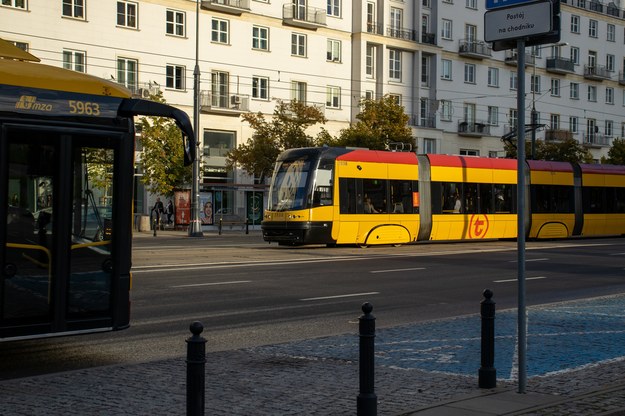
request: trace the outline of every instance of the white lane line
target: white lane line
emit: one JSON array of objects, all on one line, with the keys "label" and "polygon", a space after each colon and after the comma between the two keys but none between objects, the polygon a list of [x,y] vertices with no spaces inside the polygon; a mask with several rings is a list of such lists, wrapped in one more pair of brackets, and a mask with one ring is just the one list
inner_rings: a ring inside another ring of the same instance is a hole
[{"label": "white lane line", "polygon": [[[492,281],[495,283],[503,283],[512,282],[516,282],[519,280],[517,278],[513,279],[498,280]],[[547,277],[543,276],[538,276],[536,277],[529,277],[524,280],[528,281],[526,280],[532,280],[547,279]]]},{"label": "white lane line", "polygon": [[423,267],[418,267],[416,268],[411,268],[397,269],[377,270],[370,271],[370,273],[387,273],[397,272],[408,271],[419,270],[423,270],[427,269]]},{"label": "white lane line", "polygon": [[229,281],[221,282],[205,283],[195,284],[177,285],[172,286],[170,287],[174,288],[195,287],[206,286],[227,285],[234,284],[251,283],[252,282],[248,280],[244,280],[242,281]]},{"label": "white lane line", "polygon": [[625,253],[610,253],[612,254],[608,254],[611,256],[625,255]]},{"label": "white lane line", "polygon": [[[524,260],[527,262],[542,261],[547,261],[550,259],[548,258],[539,258],[535,259],[528,259]],[[518,260],[511,260],[510,263],[514,263],[518,262]]]},{"label": "white lane line", "polygon": [[325,300],[342,298],[355,297],[369,295],[376,295],[380,293],[378,292],[366,292],[364,293],[359,293],[340,295],[321,297],[308,298],[300,299],[300,301],[308,301]]}]

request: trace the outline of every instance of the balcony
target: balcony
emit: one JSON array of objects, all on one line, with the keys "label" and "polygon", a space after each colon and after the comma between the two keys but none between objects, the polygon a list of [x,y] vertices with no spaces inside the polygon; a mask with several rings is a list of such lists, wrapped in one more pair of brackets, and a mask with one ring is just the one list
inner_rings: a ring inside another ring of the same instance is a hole
[{"label": "balcony", "polygon": [[249,111],[249,96],[241,94],[231,94],[227,95],[221,94],[216,94],[210,91],[200,91],[200,111],[204,112],[215,113],[226,115],[233,115],[237,116],[242,113]]},{"label": "balcony", "polygon": [[485,135],[490,135],[490,126],[484,122],[479,122],[459,121],[458,126],[458,135],[466,137],[475,137],[479,138]]},{"label": "balcony", "polygon": [[126,85],[123,83],[118,83],[127,88],[131,91],[133,98],[138,98],[149,99],[153,95],[157,95],[161,91],[159,85],[151,82],[149,83],[138,83],[135,85]]},{"label": "balcony", "polygon": [[625,85],[625,73],[624,71],[620,71],[618,81],[620,85]]},{"label": "balcony", "polygon": [[574,137],[572,132],[568,130],[554,129],[547,129],[545,132],[545,141],[559,141],[570,140]]},{"label": "balcony", "polygon": [[[518,66],[518,56],[516,51],[510,50],[505,50],[505,63],[509,65]],[[536,56],[530,53],[525,53],[525,66],[534,66],[536,62]]]},{"label": "balcony", "polygon": [[481,41],[477,41],[461,40],[459,43],[459,55],[466,57],[472,58],[479,59],[487,58],[492,56],[492,48],[485,42]]},{"label": "balcony", "polygon": [[570,59],[559,57],[551,57],[546,59],[546,71],[549,72],[561,74],[574,73],[575,69],[575,63]]},{"label": "balcony", "polygon": [[250,0],[202,0],[201,5],[202,9],[214,11],[240,16],[244,12],[250,12]]},{"label": "balcony", "polygon": [[592,80],[602,81],[604,80],[608,80],[611,78],[610,73],[605,66],[599,65],[584,65],[584,78]]},{"label": "balcony", "polygon": [[367,22],[367,33],[375,34],[379,35],[383,35],[383,28],[384,30],[383,24],[378,24],[375,22]]},{"label": "balcony", "polygon": [[583,136],[583,145],[587,147],[593,148],[610,147],[609,141],[610,137],[599,133],[585,133]]},{"label": "balcony", "polygon": [[430,33],[422,32],[421,37],[421,43],[432,45],[436,45],[436,34],[434,33]]},{"label": "balcony", "polygon": [[417,41],[416,35],[416,31],[411,29],[403,29],[397,28],[393,26],[388,26],[386,29],[386,35],[389,37],[406,40],[413,41]]},{"label": "balcony", "polygon": [[287,25],[308,29],[316,30],[317,28],[326,26],[326,20],[327,14],[325,10],[323,9],[311,7],[299,7],[293,4],[283,4],[283,23]]}]

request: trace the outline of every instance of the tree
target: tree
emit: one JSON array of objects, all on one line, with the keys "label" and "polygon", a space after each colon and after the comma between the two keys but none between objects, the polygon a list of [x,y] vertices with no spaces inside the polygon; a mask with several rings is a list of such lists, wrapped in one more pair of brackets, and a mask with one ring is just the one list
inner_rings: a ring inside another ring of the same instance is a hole
[{"label": "tree", "polygon": [[[141,117],[140,122],[143,151],[141,162],[143,172],[142,183],[146,184],[150,193],[169,197],[173,196],[174,190],[188,186],[192,179],[192,166],[184,166],[182,140],[180,131],[172,119],[163,117]],[[150,97],[153,101],[165,103],[162,92]]]},{"label": "tree", "polygon": [[376,150],[388,149],[392,143],[403,143],[414,145],[414,140],[411,130],[408,126],[409,117],[405,113],[403,107],[399,105],[394,97],[387,95],[378,100],[364,99],[359,103],[361,111],[356,117],[358,121],[348,128],[341,131],[339,137],[334,144],[340,146],[347,146],[364,147]]},{"label": "tree", "polygon": [[[541,140],[535,142],[535,160],[558,161],[584,163],[588,163],[592,162],[592,154],[576,140],[572,138],[565,138],[567,139],[546,142]],[[504,143],[504,148],[507,158],[517,158],[517,152],[516,141],[508,141]],[[525,141],[526,160],[530,158],[531,150],[531,142]]]},{"label": "tree", "polygon": [[612,143],[612,147],[609,149],[607,158],[602,158],[602,163],[605,163],[617,165],[625,165],[625,139],[621,138],[615,138]]},{"label": "tree", "polygon": [[271,121],[267,121],[262,113],[247,113],[242,115],[243,120],[249,123],[255,131],[249,141],[228,152],[226,156],[226,167],[232,170],[236,164],[249,174],[259,178],[262,183],[272,173],[275,162],[279,154],[286,149],[304,147],[316,146],[328,141],[329,134],[323,128],[316,139],[308,135],[305,131],[310,127],[319,123],[325,124],[327,120],[319,109],[297,101],[286,102],[278,100]]}]

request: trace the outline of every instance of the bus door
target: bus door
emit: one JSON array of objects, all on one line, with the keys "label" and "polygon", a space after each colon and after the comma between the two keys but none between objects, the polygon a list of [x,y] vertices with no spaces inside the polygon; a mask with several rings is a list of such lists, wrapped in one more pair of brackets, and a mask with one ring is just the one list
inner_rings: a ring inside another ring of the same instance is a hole
[{"label": "bus door", "polygon": [[[5,202],[0,208],[0,338],[27,336],[57,332],[74,332],[86,328],[113,328],[114,289],[118,288],[119,261],[115,258],[114,242],[121,242],[112,231],[113,221],[118,219],[115,212],[123,201],[116,201],[114,196],[125,194],[116,189],[120,181],[115,177],[116,161],[123,135],[118,132],[107,134],[96,134],[78,129],[22,126],[5,124],[2,128],[2,137],[0,143],[0,194]],[[123,198],[131,199],[130,187]]]}]

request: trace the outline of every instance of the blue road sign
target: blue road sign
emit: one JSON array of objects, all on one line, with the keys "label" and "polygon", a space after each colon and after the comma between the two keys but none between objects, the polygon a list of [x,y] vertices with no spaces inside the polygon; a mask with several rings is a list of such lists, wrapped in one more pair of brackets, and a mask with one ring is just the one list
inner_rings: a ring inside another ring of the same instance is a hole
[{"label": "blue road sign", "polygon": [[528,3],[532,2],[537,0],[486,0],[486,8],[487,10],[515,5],[519,4]]}]

